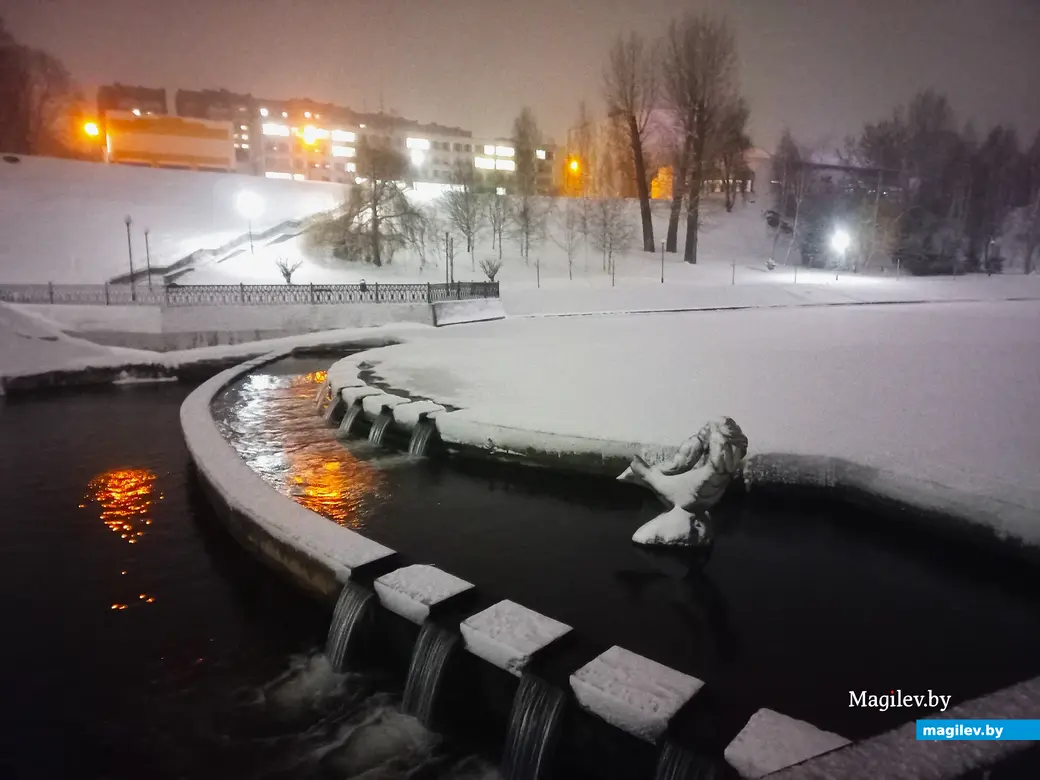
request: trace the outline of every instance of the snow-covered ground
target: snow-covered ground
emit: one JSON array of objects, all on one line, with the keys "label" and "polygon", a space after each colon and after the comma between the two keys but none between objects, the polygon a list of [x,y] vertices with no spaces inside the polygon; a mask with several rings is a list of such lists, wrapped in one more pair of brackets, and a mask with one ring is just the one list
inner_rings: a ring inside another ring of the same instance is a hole
[{"label": "snow-covered ground", "polygon": [[348,341],[371,341],[404,339],[432,328],[414,323],[402,322],[387,326],[343,329],[231,345],[197,348],[163,353],[105,346],[67,335],[54,323],[21,307],[0,304],[0,396],[3,390],[4,380],[44,374],[55,371],[116,368],[127,366],[156,366],[173,370],[196,363],[237,358],[245,359],[280,349],[341,343]]},{"label": "snow-covered ground", "polygon": [[1001,532],[1040,543],[1040,348],[1040,302],[1022,301],[704,312],[632,316],[516,319],[434,331],[407,344],[366,352],[364,358],[389,385],[463,410],[438,417],[437,427],[481,446],[508,427],[533,446],[554,447],[560,436],[582,438],[595,450],[596,442],[677,445],[708,421],[723,415],[734,417],[750,439],[752,454],[777,453],[835,457],[966,495],[990,498],[1009,511],[995,510]]},{"label": "snow-covered ground", "polygon": [[168,264],[198,250],[216,248],[248,233],[248,224],[235,207],[238,192],[250,189],[262,197],[265,211],[253,223],[254,232],[331,208],[341,197],[343,187],[331,184],[270,180],[253,176],[157,169],[22,156],[17,164],[0,163],[0,283],[54,282],[59,283],[100,283],[129,270],[125,216],[131,216],[135,268],[145,267],[144,229],[148,228],[152,264]]}]

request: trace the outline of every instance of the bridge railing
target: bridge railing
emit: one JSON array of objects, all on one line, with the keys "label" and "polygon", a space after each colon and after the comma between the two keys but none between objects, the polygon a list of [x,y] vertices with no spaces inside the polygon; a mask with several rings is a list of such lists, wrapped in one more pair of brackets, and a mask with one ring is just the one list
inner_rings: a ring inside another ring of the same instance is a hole
[{"label": "bridge railing", "polygon": [[429,303],[499,297],[499,284],[495,282],[452,282],[408,284],[384,283],[334,284],[261,284],[189,285],[105,284],[97,285],[33,284],[0,284],[0,302],[33,304],[183,306],[268,305],[329,305],[363,303]]}]

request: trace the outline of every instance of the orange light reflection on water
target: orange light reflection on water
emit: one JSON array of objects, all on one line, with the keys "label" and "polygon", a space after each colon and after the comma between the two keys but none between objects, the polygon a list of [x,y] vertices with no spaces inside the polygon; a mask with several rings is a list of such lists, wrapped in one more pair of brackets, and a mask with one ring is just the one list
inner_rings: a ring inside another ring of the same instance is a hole
[{"label": "orange light reflection on water", "polygon": [[149,469],[113,469],[97,476],[88,483],[85,501],[95,503],[100,509],[99,517],[108,528],[130,544],[135,544],[144,534],[145,527],[151,525],[151,513],[153,505],[164,497],[155,488],[156,474]]}]

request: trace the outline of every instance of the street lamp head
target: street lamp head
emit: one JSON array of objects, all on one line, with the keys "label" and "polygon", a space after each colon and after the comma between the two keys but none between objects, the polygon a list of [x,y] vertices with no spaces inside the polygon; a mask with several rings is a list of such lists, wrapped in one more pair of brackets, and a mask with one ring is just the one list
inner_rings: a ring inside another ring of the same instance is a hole
[{"label": "street lamp head", "polygon": [[243,217],[250,220],[260,216],[264,209],[264,202],[262,197],[258,194],[250,190],[241,190],[236,197],[236,208]]},{"label": "street lamp head", "polygon": [[838,227],[832,235],[831,240],[831,246],[837,253],[844,253],[848,248],[851,242],[851,239],[847,231]]},{"label": "street lamp head", "polygon": [[130,226],[132,223],[132,218],[129,214],[124,217],[124,221],[125,225]]},{"label": "street lamp head", "polygon": [[98,123],[93,121],[84,122],[83,131],[88,137],[95,138],[100,135],[100,129]]}]

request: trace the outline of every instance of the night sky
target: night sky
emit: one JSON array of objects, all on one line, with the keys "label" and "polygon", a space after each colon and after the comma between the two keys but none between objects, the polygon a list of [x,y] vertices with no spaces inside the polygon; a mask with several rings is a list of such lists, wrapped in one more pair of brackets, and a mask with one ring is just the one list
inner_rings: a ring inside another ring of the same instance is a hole
[{"label": "night sky", "polygon": [[724,9],[736,29],[743,91],[751,103],[753,141],[770,150],[786,124],[803,143],[830,146],[929,85],[947,93],[962,119],[974,119],[980,130],[999,121],[1013,121],[1028,141],[1040,126],[1040,0],[555,0],[71,0],[0,0],[0,12],[18,39],[58,55],[79,82],[89,87],[116,81],[171,89],[221,87],[269,98],[308,97],[372,111],[383,105],[413,119],[466,126],[479,136],[507,135],[521,106],[532,106],[544,131],[562,143],[582,97],[601,113],[601,67],[610,41],[618,32],[632,29],[656,37],[671,18],[688,9]]}]

